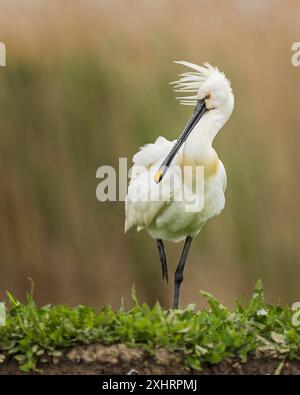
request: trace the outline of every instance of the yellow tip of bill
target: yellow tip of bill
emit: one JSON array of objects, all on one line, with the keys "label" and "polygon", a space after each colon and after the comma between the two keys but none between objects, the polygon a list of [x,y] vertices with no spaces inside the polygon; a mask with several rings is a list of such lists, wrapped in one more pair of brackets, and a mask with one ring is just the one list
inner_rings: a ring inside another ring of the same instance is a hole
[{"label": "yellow tip of bill", "polygon": [[156,173],[154,179],[154,181],[158,184],[161,180],[163,176],[163,172],[160,168]]}]

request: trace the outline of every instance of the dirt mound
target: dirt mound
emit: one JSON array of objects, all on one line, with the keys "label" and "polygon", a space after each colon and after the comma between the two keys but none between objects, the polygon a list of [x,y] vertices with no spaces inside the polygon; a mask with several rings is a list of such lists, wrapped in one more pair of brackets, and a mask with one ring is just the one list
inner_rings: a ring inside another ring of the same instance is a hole
[{"label": "dirt mound", "polygon": [[[272,374],[300,375],[300,362],[294,361],[284,361],[274,358],[258,355],[253,355],[249,357],[247,363],[242,363],[234,359],[229,358],[216,365],[208,365],[204,366],[202,371],[195,371],[185,366],[184,361],[184,355],[180,352],[172,352],[165,349],[157,349],[153,355],[145,351],[138,349],[131,349],[122,344],[107,346],[99,344],[94,344],[86,346],[78,346],[64,352],[61,357],[52,358],[38,364],[38,368],[44,374],[78,374],[82,375],[89,374],[184,374],[220,375],[229,374],[231,375]],[[0,364],[0,375],[7,374],[23,374],[19,369],[15,361],[8,360]]]}]

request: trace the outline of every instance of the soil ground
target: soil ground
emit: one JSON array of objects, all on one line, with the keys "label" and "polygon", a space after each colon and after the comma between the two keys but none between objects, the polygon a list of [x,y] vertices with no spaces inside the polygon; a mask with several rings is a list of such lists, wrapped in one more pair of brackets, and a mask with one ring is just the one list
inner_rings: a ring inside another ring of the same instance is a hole
[{"label": "soil ground", "polygon": [[[300,375],[300,362],[296,361],[285,361],[284,363],[280,360],[275,358],[258,355],[251,355],[248,359],[247,363],[242,363],[234,359],[227,359],[215,365],[208,365],[204,366],[202,371],[196,371],[186,367],[183,362],[183,355],[179,352],[173,352],[163,349],[159,349],[152,355],[139,349],[130,349],[121,344],[108,346],[97,344],[81,347],[76,347],[70,350],[66,350],[61,357],[49,359],[38,364],[38,368],[41,369],[41,373],[49,375],[56,374],[75,374],[79,375],[92,374],[184,374],[221,375],[238,375],[269,374]],[[8,374],[12,375],[24,374],[19,369],[15,361],[8,360],[0,364],[0,375]]]}]

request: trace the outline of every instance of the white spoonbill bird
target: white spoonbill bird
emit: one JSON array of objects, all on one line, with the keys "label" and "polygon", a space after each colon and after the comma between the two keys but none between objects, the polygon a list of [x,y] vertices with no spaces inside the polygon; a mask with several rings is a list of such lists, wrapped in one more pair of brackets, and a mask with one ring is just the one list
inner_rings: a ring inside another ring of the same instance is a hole
[{"label": "white spoonbill bird", "polygon": [[[201,66],[185,61],[175,62],[193,70],[179,75],[179,80],[172,83],[176,92],[183,92],[189,95],[177,98],[184,105],[194,105],[195,109],[186,127],[178,139],[174,141],[169,141],[160,136],[153,144],[149,144],[140,149],[133,157],[133,165],[125,203],[125,232],[133,226],[137,226],[137,230],[146,229],[151,236],[156,239],[161,263],[163,280],[168,281],[168,272],[164,241],[170,241],[177,242],[185,240],[181,256],[175,274],[173,308],[177,309],[179,305],[179,297],[185,264],[192,240],[199,232],[208,219],[219,214],[225,206],[226,173],[223,165],[212,145],[214,138],[230,117],[234,107],[234,98],[230,83],[226,76],[216,68],[207,63]],[[196,202],[190,210],[187,202]],[[195,188],[198,182],[202,183],[202,188]],[[200,174],[196,171],[199,167],[203,170]],[[187,167],[193,171],[184,172]]]}]

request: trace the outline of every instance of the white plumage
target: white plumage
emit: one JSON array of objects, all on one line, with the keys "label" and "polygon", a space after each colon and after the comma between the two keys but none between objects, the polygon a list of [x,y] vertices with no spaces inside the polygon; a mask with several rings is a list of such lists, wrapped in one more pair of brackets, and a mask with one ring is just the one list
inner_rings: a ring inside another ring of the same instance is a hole
[{"label": "white plumage", "polygon": [[[126,215],[125,232],[135,225],[140,229],[146,228],[152,237],[178,242],[182,240],[189,234],[193,237],[198,234],[205,222],[210,218],[220,213],[224,206],[225,202],[224,194],[226,186],[226,175],[224,167],[212,146],[213,139],[218,131],[228,119],[233,109],[233,97],[229,83],[225,76],[215,68],[208,64],[204,67],[195,65],[188,62],[176,62],[192,68],[198,71],[180,74],[181,79],[175,82],[175,90],[182,92],[197,92],[197,95],[189,96],[180,99],[183,104],[196,105],[196,100],[210,94],[210,99],[207,99],[207,105],[213,107],[225,96],[224,102],[219,106],[207,112],[200,120],[183,146],[175,157],[165,177],[160,184],[156,184],[154,180],[155,173],[174,144],[174,141],[169,141],[163,137],[159,137],[153,144],[148,144],[133,156],[133,164],[132,173],[125,205]],[[186,202],[172,202],[172,198],[182,190],[184,180],[178,169],[185,165],[199,166],[204,166],[205,176],[204,199],[204,207],[198,212],[186,212],[184,208]],[[171,189],[166,189],[169,185],[169,180],[175,172],[177,176],[176,182]],[[163,199],[156,201],[150,200],[150,193],[155,196],[159,196],[159,190],[162,190]],[[170,196],[171,202],[166,201],[166,196]],[[224,88],[224,92],[218,92]]]},{"label": "white plumage", "polygon": [[[163,178],[156,179],[158,170],[176,142],[167,140],[163,137],[159,137],[153,144],[149,144],[140,149],[133,157],[133,167],[125,204],[126,219],[125,224],[125,232],[133,226],[137,226],[137,230],[146,229],[152,237],[156,239],[177,242],[188,238],[194,238],[208,219],[220,213],[225,206],[226,173],[224,167],[212,145],[214,139],[218,132],[224,125],[230,116],[235,105],[230,83],[223,73],[216,68],[206,63],[203,67],[187,62],[175,62],[194,70],[179,75],[180,79],[172,83],[176,92],[181,92],[185,96],[177,98],[181,104],[194,106],[203,103],[202,112],[185,137],[181,139],[181,146],[172,160]],[[200,180],[200,176],[196,174],[196,169],[199,165],[203,170],[204,178],[203,183],[205,188],[195,192],[193,186]],[[183,170],[188,166],[194,171],[186,176]],[[187,210],[188,204],[193,200],[193,210]],[[180,200],[183,190],[185,193],[184,198]],[[179,303],[175,301],[174,306]]]}]

